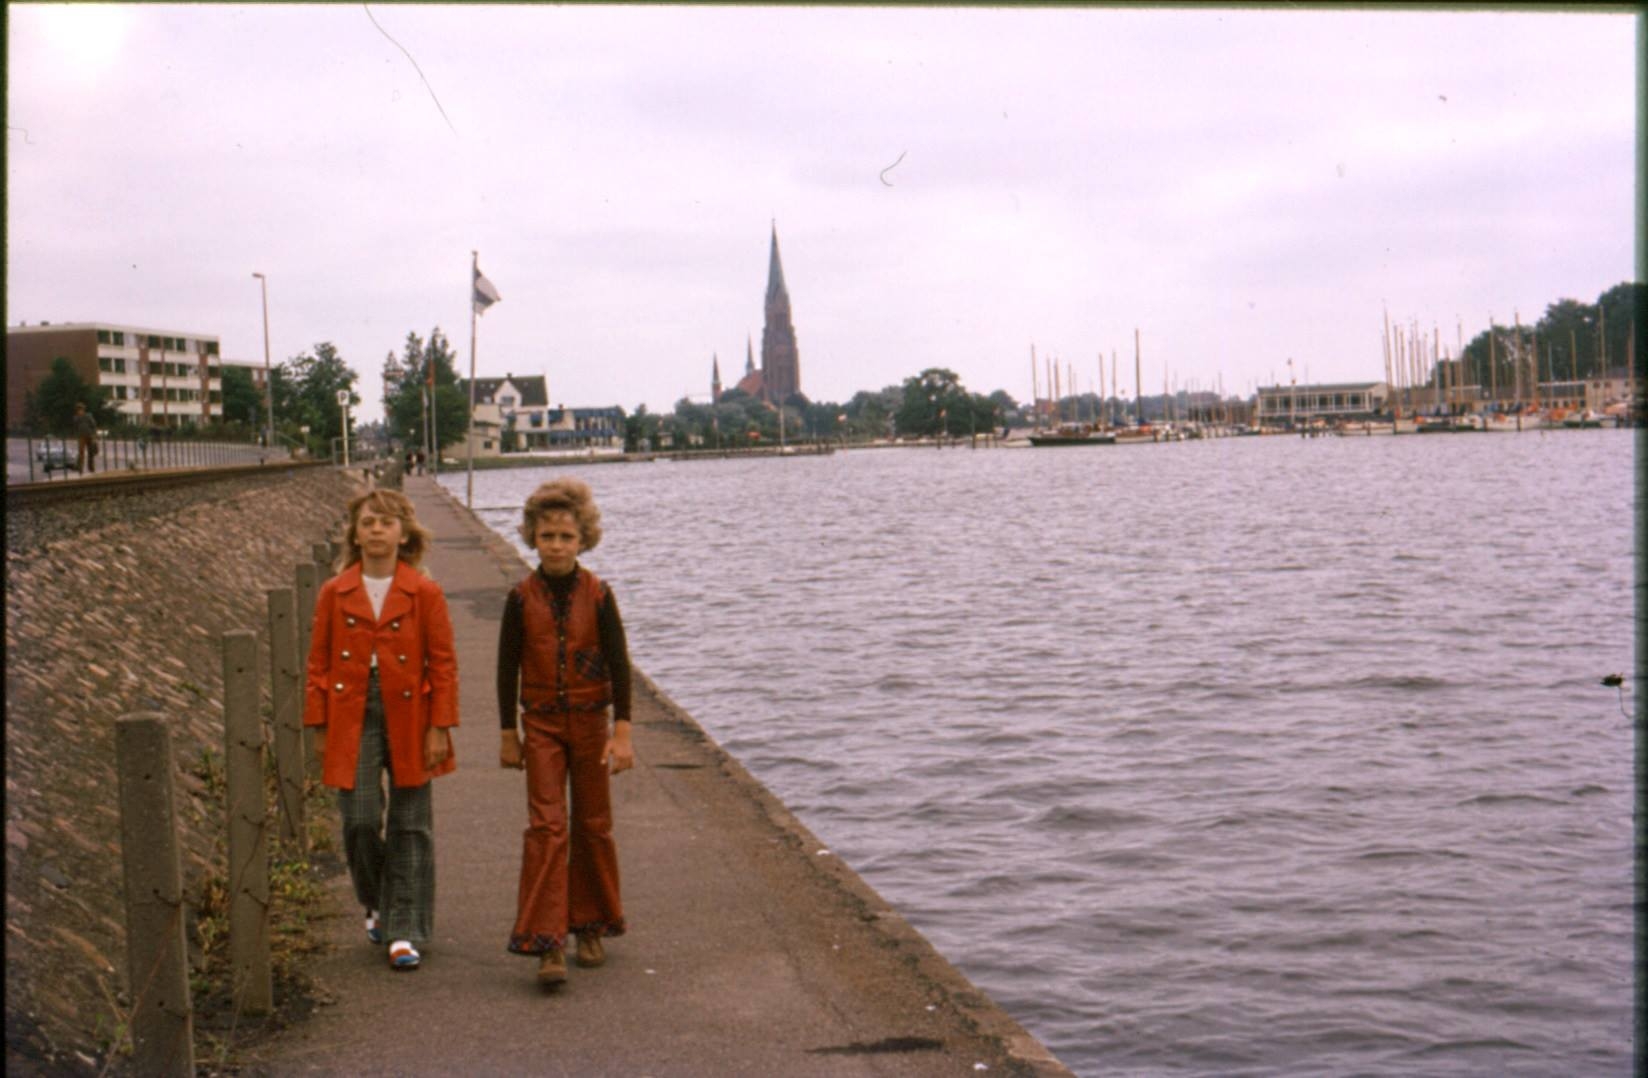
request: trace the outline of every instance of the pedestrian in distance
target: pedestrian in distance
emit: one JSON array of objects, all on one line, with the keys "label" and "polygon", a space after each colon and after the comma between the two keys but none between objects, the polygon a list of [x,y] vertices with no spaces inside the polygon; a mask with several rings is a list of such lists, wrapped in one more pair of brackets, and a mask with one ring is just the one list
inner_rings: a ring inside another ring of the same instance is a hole
[{"label": "pedestrian in distance", "polygon": [[[418,567],[433,537],[416,519],[413,503],[400,492],[378,488],[351,499],[339,572],[325,583],[317,597],[307,669],[304,726],[315,727],[315,749],[322,762],[322,782],[337,789],[346,858],[357,899],[365,910],[365,936],[375,945],[389,939],[388,961],[394,970],[416,970],[432,933],[434,908],[433,779],[456,768],[450,731],[459,722],[456,654],[447,603],[440,587]],[[387,821],[382,783],[388,775]]]},{"label": "pedestrian in distance", "polygon": [[72,426],[78,443],[77,462],[77,471],[83,474],[95,472],[95,458],[98,452],[96,423],[83,402],[77,402],[74,407]]},{"label": "pedestrian in distance", "polygon": [[623,626],[612,590],[579,562],[579,554],[595,548],[601,537],[600,515],[588,486],[576,479],[560,479],[541,485],[525,502],[520,534],[538,555],[540,565],[508,593],[500,630],[496,682],[501,722],[500,766],[526,771],[528,826],[524,834],[516,919],[507,950],[539,958],[537,980],[548,988],[566,981],[565,945],[570,933],[577,936],[576,963],[593,968],[605,963],[604,939],[625,933],[608,777],[635,764],[631,736],[631,670]]}]

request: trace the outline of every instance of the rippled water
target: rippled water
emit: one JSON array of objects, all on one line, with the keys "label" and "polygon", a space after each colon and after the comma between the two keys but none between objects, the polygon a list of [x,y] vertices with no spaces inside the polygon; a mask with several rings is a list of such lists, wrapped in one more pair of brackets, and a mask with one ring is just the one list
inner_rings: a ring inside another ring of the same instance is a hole
[{"label": "rippled water", "polygon": [[[1632,433],[1583,431],[1541,434],[1302,440],[1269,438],[1055,451],[854,451],[827,457],[584,467],[605,514],[606,540],[585,560],[617,588],[637,662],[967,974],[1080,1074],[1627,1074],[1631,1050],[1631,706],[1600,677],[1631,670]],[[510,538],[519,503],[548,470],[476,473],[475,505]]]}]

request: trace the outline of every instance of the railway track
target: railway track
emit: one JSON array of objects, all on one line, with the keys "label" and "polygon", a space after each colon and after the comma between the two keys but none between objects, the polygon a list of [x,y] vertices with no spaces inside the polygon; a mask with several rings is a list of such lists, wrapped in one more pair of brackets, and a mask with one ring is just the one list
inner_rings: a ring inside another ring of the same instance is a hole
[{"label": "railway track", "polygon": [[152,492],[258,475],[275,475],[301,469],[334,466],[327,460],[155,471],[112,473],[73,479],[6,485],[6,507],[8,511],[67,501],[86,501],[109,497],[139,495]]}]

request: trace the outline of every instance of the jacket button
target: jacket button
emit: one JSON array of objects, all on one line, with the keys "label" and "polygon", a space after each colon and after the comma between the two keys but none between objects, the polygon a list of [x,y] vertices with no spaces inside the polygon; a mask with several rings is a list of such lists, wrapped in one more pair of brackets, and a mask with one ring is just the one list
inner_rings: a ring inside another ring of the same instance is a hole
[{"label": "jacket button", "polygon": [[390,626],[392,630],[398,631],[400,623],[397,619],[396,621],[392,622]]},{"label": "jacket button", "polygon": [[411,698],[412,694],[410,690],[403,690],[402,694],[403,698],[407,699]]},{"label": "jacket button", "polygon": [[334,684],[335,691],[340,692],[344,691],[345,686],[342,682]]},{"label": "jacket button", "polygon": [[407,661],[407,656],[403,654],[398,656],[398,660],[403,663]]},{"label": "jacket button", "polygon": [[346,617],[346,626],[353,627],[356,623],[356,619],[353,617]]},{"label": "jacket button", "polygon": [[343,650],[341,653],[341,659],[347,660],[351,658],[351,652],[347,650]]}]

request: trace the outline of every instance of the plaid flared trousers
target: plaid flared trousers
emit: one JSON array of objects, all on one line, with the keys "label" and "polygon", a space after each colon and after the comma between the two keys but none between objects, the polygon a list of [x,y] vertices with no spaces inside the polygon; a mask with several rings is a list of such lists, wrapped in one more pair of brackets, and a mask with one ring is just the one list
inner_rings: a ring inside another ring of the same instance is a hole
[{"label": "plaid flared trousers", "polygon": [[[370,677],[353,790],[339,790],[338,798],[346,858],[357,898],[364,908],[378,911],[385,939],[424,944],[431,938],[435,892],[432,816],[432,781],[417,787],[395,787],[391,771],[381,692],[375,668]],[[382,784],[388,779],[387,823]]]}]

